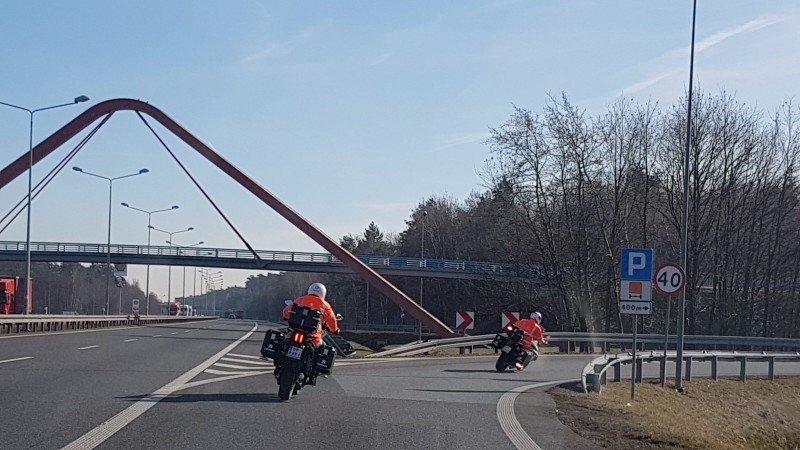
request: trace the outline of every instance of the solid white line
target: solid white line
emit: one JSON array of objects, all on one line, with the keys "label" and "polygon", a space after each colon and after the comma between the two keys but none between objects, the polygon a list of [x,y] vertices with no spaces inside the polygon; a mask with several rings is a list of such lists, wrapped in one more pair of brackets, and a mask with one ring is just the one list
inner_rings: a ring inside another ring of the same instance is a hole
[{"label": "solid white line", "polygon": [[88,349],[97,348],[100,346],[98,345],[93,345],[91,346],[90,346],[78,348],[80,350],[84,350]]},{"label": "solid white line", "polygon": [[19,361],[30,359],[34,358],[32,357],[22,357],[18,358],[0,361],[0,364],[5,363]]},{"label": "solid white line", "polygon": [[63,448],[67,450],[92,449],[96,447],[154,406],[161,400],[177,390],[183,389],[186,383],[209,367],[220,358],[228,353],[254,333],[258,326],[257,323],[251,330],[236,341],[194,368],[180,376],[171,382],[124,410]]},{"label": "solid white line", "polygon": [[497,416],[502,429],[517,449],[522,450],[543,450],[524,430],[516,418],[514,411],[514,404],[515,400],[519,394],[528,390],[538,388],[579,381],[580,380],[562,380],[558,381],[538,383],[518,387],[509,391],[502,396],[497,404]]},{"label": "solid white line", "polygon": [[135,338],[133,339],[124,340],[124,342],[132,342],[137,340],[139,340]]},{"label": "solid white line", "polygon": [[252,366],[270,366],[273,364],[270,362],[262,361],[244,360],[236,359],[234,358],[224,357],[220,360],[236,363],[244,364],[248,364]]}]

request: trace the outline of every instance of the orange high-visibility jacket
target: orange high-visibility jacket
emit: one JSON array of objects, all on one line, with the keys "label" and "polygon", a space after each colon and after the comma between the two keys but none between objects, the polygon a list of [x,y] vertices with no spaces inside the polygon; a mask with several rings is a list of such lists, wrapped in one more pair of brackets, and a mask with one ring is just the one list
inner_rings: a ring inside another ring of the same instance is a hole
[{"label": "orange high-visibility jacket", "polygon": [[525,332],[522,343],[523,348],[530,349],[532,345],[532,341],[535,340],[540,344],[544,344],[544,328],[533,319],[523,319],[514,323],[514,326],[519,328]]},{"label": "orange high-visibility jacket", "polygon": [[[315,332],[311,333],[312,342],[316,345],[322,344],[322,327],[323,323],[330,332],[336,333],[339,331],[338,322],[335,314],[330,304],[326,301],[314,295],[306,295],[295,299],[292,303],[303,307],[307,307],[316,310],[321,311],[322,314],[320,324]],[[288,320],[292,305],[287,305],[283,310],[283,317]]]}]

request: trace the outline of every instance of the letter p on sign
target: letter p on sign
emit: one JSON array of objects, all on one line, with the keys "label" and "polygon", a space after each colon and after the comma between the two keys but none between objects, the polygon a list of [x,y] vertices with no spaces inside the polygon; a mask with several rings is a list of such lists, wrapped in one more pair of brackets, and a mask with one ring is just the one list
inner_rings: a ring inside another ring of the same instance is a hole
[{"label": "letter p on sign", "polygon": [[652,279],[653,273],[653,250],[649,248],[626,248],[621,250],[621,271],[620,278],[623,280],[648,281]]}]

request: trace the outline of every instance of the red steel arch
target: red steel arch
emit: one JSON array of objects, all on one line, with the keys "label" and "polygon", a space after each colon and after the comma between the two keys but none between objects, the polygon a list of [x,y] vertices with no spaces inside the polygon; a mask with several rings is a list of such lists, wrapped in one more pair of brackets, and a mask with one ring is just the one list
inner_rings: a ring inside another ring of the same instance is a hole
[{"label": "red steel arch", "polygon": [[[99,103],[91,107],[38,144],[31,150],[34,164],[39,162],[59,147],[100,118],[118,111],[137,111],[151,117],[215,165],[322,247],[342,261],[345,265],[438,335],[447,337],[454,334],[446,325],[369,267],[255,181],[213,150],[159,109],[145,102],[131,99],[114,99]],[[0,171],[0,190],[28,169],[29,153],[26,153]]]}]

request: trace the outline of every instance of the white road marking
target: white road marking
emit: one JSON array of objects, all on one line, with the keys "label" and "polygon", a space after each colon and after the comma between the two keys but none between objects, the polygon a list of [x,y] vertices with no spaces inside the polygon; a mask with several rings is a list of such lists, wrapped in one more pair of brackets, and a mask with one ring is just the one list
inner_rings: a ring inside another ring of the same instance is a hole
[{"label": "white road marking", "polygon": [[222,371],[214,369],[207,369],[203,372],[214,375],[235,375],[250,374],[257,375],[269,373],[268,371],[260,371],[256,372],[251,370],[247,371],[232,372],[228,371]]},{"label": "white road marking", "polygon": [[187,333],[193,330],[186,330],[183,332]]},{"label": "white road marking", "polygon": [[13,362],[17,361],[28,360],[26,359],[31,359],[34,357],[19,357],[21,358],[17,358],[6,360],[0,361],[0,364],[5,363]]},{"label": "white road marking", "polygon": [[513,389],[504,394],[497,403],[497,416],[502,429],[517,449],[522,450],[543,450],[524,430],[516,418],[514,411],[514,404],[515,400],[519,394],[528,390],[538,388],[579,381],[580,380],[562,380],[558,381],[546,382],[522,386]]},{"label": "white road marking", "polygon": [[174,335],[178,334],[178,332],[177,332],[173,332],[169,334]]},{"label": "white road marking", "polygon": [[135,338],[133,339],[124,340],[124,342],[132,342],[137,340],[139,340]]},{"label": "white road marking", "polygon": [[260,360],[261,358],[262,357],[251,355],[246,355],[233,353],[229,353],[227,356],[252,359]]},{"label": "white road marking", "polygon": [[237,365],[221,363],[218,362],[213,365],[215,367],[220,367],[233,369],[246,370],[255,370],[259,369],[258,367],[254,367]]},{"label": "white road marking", "polygon": [[154,335],[151,337],[157,338],[163,336],[161,335]]},{"label": "white road marking", "polygon": [[192,383],[186,384],[192,379],[205,370],[236,347],[243,341],[250,337],[259,326],[255,325],[250,331],[202,363],[146,397],[132,405],[97,427],[88,432],[65,447],[64,450],[93,449],[157,404],[161,400],[172,393],[185,388]]},{"label": "white road marking", "polygon": [[271,362],[261,361],[255,360],[257,361],[249,360],[243,360],[232,358],[226,357],[222,357],[221,360],[235,363],[246,364],[257,366],[269,366],[273,364]]},{"label": "white road marking", "polygon": [[97,348],[100,346],[98,345],[94,345],[90,346],[78,348],[79,350],[83,350]]}]

